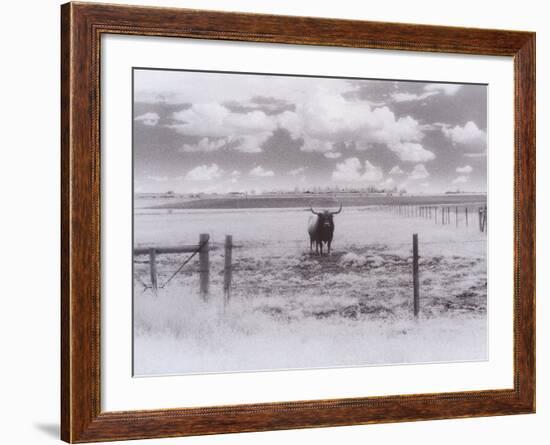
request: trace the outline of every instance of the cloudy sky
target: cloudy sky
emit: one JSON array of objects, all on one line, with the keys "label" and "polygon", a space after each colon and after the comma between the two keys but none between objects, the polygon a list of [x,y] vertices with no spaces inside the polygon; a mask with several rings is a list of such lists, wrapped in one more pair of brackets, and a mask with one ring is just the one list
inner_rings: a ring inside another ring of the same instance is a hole
[{"label": "cloudy sky", "polygon": [[410,192],[443,192],[449,190],[486,191],[487,111],[487,86],[481,85],[382,80],[349,79],[134,69],[134,175],[136,192],[211,192],[309,188],[319,186],[361,187],[370,186],[406,188]]}]

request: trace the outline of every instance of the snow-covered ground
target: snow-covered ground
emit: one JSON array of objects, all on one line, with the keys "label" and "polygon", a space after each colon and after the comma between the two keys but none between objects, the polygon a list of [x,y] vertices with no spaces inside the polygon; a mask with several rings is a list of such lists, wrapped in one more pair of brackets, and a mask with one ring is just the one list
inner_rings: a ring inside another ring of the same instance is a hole
[{"label": "snow-covered ground", "polygon": [[[335,219],[336,228],[332,256],[310,256],[307,229],[309,213],[301,209],[143,211],[135,214],[135,245],[168,245],[197,243],[199,233],[208,233],[215,248],[211,253],[210,294],[205,303],[199,295],[198,261],[193,260],[155,297],[140,282],[149,282],[147,257],[136,257],[134,297],[134,368],[137,375],[214,372],[474,360],[483,360],[487,358],[486,323],[486,235],[479,232],[476,220],[456,228],[454,224],[443,226],[431,220],[399,216],[384,209],[367,207],[345,208]],[[417,321],[412,315],[412,233],[419,236],[421,315]],[[223,241],[226,234],[231,234],[237,247],[233,250],[233,282],[229,303],[224,305],[223,284]],[[158,259],[159,284],[163,283],[188,255],[160,255]]]}]

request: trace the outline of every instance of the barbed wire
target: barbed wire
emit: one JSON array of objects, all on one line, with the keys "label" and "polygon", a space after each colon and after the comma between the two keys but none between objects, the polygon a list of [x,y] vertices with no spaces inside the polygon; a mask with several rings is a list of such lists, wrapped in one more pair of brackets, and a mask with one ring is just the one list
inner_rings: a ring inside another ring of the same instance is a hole
[{"label": "barbed wire", "polygon": [[134,276],[137,280],[143,287],[142,293],[143,293],[147,290],[151,288],[152,287],[148,285],[142,280],[140,275],[138,274],[140,273],[134,273]]},{"label": "barbed wire", "polygon": [[[283,251],[301,251],[301,253],[308,254],[313,258],[331,258],[324,253],[322,256],[309,249],[309,245],[305,244],[303,240],[287,241],[288,245],[277,245],[275,246],[267,244],[261,245],[237,245],[231,246],[240,250],[259,249],[263,249]],[[163,284],[157,287],[157,289],[164,289],[203,248],[210,240],[205,240],[199,244],[195,250],[185,259]],[[475,239],[473,240],[466,240],[454,241],[450,240],[442,241],[423,241],[419,245],[437,245],[481,243],[486,243],[488,239]],[[399,243],[382,243],[372,244],[368,246],[376,250],[375,254],[384,254],[384,252],[379,252],[380,249],[391,247],[403,247],[408,246],[412,249],[412,242],[401,242]],[[152,289],[152,285],[148,285],[144,282],[139,273],[135,273],[134,275],[139,283],[143,286],[142,294],[148,290]],[[251,268],[235,266],[234,264],[231,271],[236,272],[249,271]],[[343,249],[332,250],[331,254],[335,254],[355,253],[352,251],[343,251]],[[236,254],[234,259],[238,259],[240,255]],[[263,257],[269,259],[269,254]],[[402,258],[409,259],[410,255]],[[225,272],[224,268],[221,273]]]},{"label": "barbed wire", "polygon": [[[286,245],[280,245],[282,244],[274,245],[267,244],[261,245],[240,245],[236,248],[240,250],[256,249],[283,250],[295,249],[297,250],[301,249],[309,251],[309,242],[307,245],[302,241],[296,241],[295,244],[304,244],[299,246],[291,244],[295,242],[290,242]],[[487,242],[487,239],[476,239],[474,240],[470,240],[454,241],[450,240],[446,241],[423,241],[419,242],[419,245],[434,244],[438,244],[442,245],[449,244],[457,244]],[[361,246],[361,248],[377,248],[403,246],[412,246],[412,241],[404,242],[394,243],[393,242],[387,243],[374,243],[367,246]],[[346,248],[342,248],[332,249],[330,252],[339,253]],[[355,246],[345,246],[351,249]],[[312,250],[316,250],[314,246]]]},{"label": "barbed wire", "polygon": [[[187,264],[193,259],[196,255],[209,241],[207,238],[206,240],[200,243],[195,250],[191,253],[189,257],[185,259],[185,260],[170,277],[166,280],[164,284],[157,286],[157,289],[164,289],[172,280],[183,268]],[[145,287],[142,293],[149,289],[152,289],[152,286],[146,285],[137,274],[139,282]]]},{"label": "barbed wire", "polygon": [[166,285],[170,283],[170,282],[183,268],[186,264],[190,262],[193,257],[209,242],[209,239],[206,239],[198,245],[198,246],[195,250],[178,268],[163,285],[159,286],[160,290],[167,286]]},{"label": "barbed wire", "polygon": [[[239,251],[234,252],[234,256],[238,257],[248,250],[254,250],[265,249],[269,251],[293,251],[300,250],[306,253],[310,252],[309,244],[299,245],[270,245],[268,244],[264,245],[248,245],[231,246]],[[412,249],[412,242],[404,242],[393,243],[378,243],[365,246],[356,247],[351,245],[349,246],[334,248],[331,249],[331,253],[335,254],[346,253],[350,252],[355,254],[354,249],[366,250],[370,249],[379,250],[388,247],[403,247],[410,246]],[[459,244],[482,243],[487,243],[487,239],[475,239],[477,240],[445,241],[425,241],[419,242],[419,246],[426,245],[440,245]],[[147,264],[149,260],[135,260],[136,263]],[[161,253],[157,256],[178,255],[175,253]],[[214,250],[219,250],[222,257],[225,254],[219,249]],[[323,256],[326,252],[326,246],[323,249]],[[315,254],[315,245],[313,248],[313,254]],[[211,253],[214,249],[211,249]]]}]

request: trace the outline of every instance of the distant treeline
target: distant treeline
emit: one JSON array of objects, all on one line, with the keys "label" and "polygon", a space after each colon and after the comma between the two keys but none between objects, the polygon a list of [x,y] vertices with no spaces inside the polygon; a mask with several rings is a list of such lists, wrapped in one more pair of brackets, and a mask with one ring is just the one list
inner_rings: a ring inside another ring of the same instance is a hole
[{"label": "distant treeline", "polygon": [[337,207],[341,202],[344,207],[355,206],[384,205],[432,205],[476,203],[486,204],[486,195],[480,194],[470,194],[418,195],[414,196],[404,195],[393,196],[381,194],[368,194],[362,195],[351,194],[321,195],[309,196],[301,194],[292,196],[284,195],[245,196],[239,198],[231,197],[211,197],[200,199],[178,201],[177,199],[161,205],[151,206],[151,208],[162,209],[234,209],[257,208],[287,208],[302,207],[307,208],[311,205],[317,208],[324,208]]}]

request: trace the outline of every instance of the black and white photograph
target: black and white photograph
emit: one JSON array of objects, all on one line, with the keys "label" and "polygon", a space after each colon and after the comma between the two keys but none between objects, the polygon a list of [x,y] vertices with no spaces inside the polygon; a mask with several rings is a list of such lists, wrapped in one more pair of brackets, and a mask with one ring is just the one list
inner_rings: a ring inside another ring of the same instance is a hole
[{"label": "black and white photograph", "polygon": [[135,376],[173,375],[481,361],[488,360],[487,334],[487,98],[487,84],[449,83],[438,79],[398,80],[252,73],[133,68],[133,368]]}]

